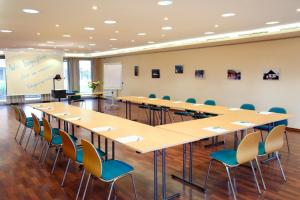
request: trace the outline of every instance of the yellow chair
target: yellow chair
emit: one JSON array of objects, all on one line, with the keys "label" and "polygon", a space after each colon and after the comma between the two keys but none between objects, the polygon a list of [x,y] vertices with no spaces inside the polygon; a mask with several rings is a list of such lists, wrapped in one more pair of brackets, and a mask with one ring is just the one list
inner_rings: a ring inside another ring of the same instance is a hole
[{"label": "yellow chair", "polygon": [[206,188],[212,161],[217,161],[221,163],[225,166],[229,181],[230,187],[232,191],[234,199],[236,200],[236,196],[234,187],[232,181],[230,171],[231,168],[233,168],[237,167],[242,164],[250,162],[252,170],[258,191],[261,195],[261,190],[258,182],[253,164],[254,159],[256,162],[257,166],[260,176],[264,189],[266,189],[257,157],[258,155],[258,149],[260,137],[260,133],[258,132],[254,132],[245,136],[243,140],[241,142],[236,150],[225,149],[220,151],[214,152],[210,155],[211,159],[210,163],[209,164],[207,175],[205,181],[204,188]]},{"label": "yellow chair", "polygon": [[134,169],[133,167],[124,162],[116,160],[108,160],[106,161],[102,160],[100,156],[95,147],[91,143],[86,140],[82,139],[83,153],[83,164],[84,168],[82,176],[78,190],[76,200],[78,199],[80,193],[81,187],[84,177],[86,170],[88,173],[88,178],[82,199],[86,198],[85,197],[89,182],[92,175],[97,178],[104,182],[110,183],[110,189],[108,197],[108,200],[110,199],[111,195],[114,185],[117,180],[126,176],[130,176],[132,183],[135,196],[135,200],[137,197],[134,180],[133,175],[131,174]]},{"label": "yellow chair", "polygon": [[44,132],[43,131],[41,128],[41,124],[38,118],[35,114],[32,113],[31,116],[32,114],[33,124],[33,128],[35,135],[35,140],[34,147],[32,155],[33,158],[34,156],[34,154],[39,141],[40,140],[42,140]]},{"label": "yellow chair", "polygon": [[[19,144],[22,145],[22,142],[24,138],[25,134],[27,130],[28,127],[30,129],[30,133],[28,139],[29,142],[29,140],[31,136],[33,126],[33,122],[31,117],[26,117],[26,115],[23,109],[21,108],[19,108],[20,115],[21,125],[22,123],[24,127],[23,132],[20,139]],[[26,144],[25,151],[27,147],[27,146]],[[27,145],[28,143],[27,141]]]},{"label": "yellow chair", "polygon": [[260,142],[259,145],[259,156],[265,156],[271,154],[275,154],[276,158],[278,162],[281,173],[283,177],[284,181],[286,181],[286,177],[284,172],[282,166],[279,156],[279,150],[283,147],[284,143],[284,139],[285,131],[286,126],[282,125],[280,125],[275,127],[271,130],[271,131],[267,136],[265,140],[265,142]]},{"label": "yellow chair", "polygon": [[19,132],[19,130],[21,126],[21,121],[20,112],[18,107],[14,105],[13,105],[10,107],[14,110],[15,116],[15,118],[19,123],[15,136],[15,140],[17,140],[17,136]]},{"label": "yellow chair", "polygon": [[42,162],[43,165],[45,161],[50,147],[55,147],[57,152],[56,155],[56,156],[52,169],[51,173],[53,173],[58,158],[62,143],[62,139],[61,136],[54,133],[53,134],[53,130],[50,124],[46,118],[44,117],[41,119],[43,120],[44,132],[43,136],[45,141],[46,141],[43,146],[41,155],[43,154],[44,150],[46,150],[45,153],[44,158]]}]

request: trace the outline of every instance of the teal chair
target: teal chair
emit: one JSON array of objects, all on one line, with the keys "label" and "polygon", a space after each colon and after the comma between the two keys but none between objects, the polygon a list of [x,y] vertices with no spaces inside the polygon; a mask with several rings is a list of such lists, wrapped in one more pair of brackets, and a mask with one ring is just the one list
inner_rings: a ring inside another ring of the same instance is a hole
[{"label": "teal chair", "polygon": [[[19,110],[21,123],[23,126],[24,127],[23,132],[20,138],[19,144],[22,145],[22,142],[24,138],[25,134],[28,128],[29,130],[30,128],[30,133],[28,137],[28,141],[29,141],[30,137],[31,137],[33,125],[33,121],[32,117],[27,117],[23,109],[22,108],[18,108]],[[26,144],[25,151],[27,147],[27,146]],[[28,142],[26,143],[28,144]]]},{"label": "teal chair", "polygon": [[254,177],[255,182],[259,193],[261,194],[261,190],[257,179],[256,174],[253,163],[255,161],[262,182],[264,187],[264,189],[266,189],[261,171],[259,163],[257,158],[259,151],[259,132],[255,132],[249,134],[245,136],[238,146],[237,150],[229,149],[224,149],[210,154],[211,159],[209,165],[204,185],[205,190],[207,187],[207,183],[211,167],[212,161],[216,161],[224,165],[226,169],[227,174],[229,181],[230,188],[232,191],[233,196],[235,200],[237,199],[236,196],[230,171],[235,168],[242,164],[248,163],[249,162],[251,166]]},{"label": "teal chair", "polygon": [[204,102],[205,105],[216,106],[216,104],[215,100],[214,100],[209,99]]},{"label": "teal chair", "polygon": [[[208,118],[209,117],[215,116],[217,115],[206,113],[195,113],[193,116],[193,118],[198,119]],[[215,106],[216,106],[216,104],[215,100],[207,99],[209,100],[205,100],[204,103],[204,105]]]},{"label": "teal chair", "polygon": [[86,108],[86,104],[85,101],[79,93],[78,95],[79,91],[75,90],[76,91],[72,91],[74,95],[69,95],[68,98],[68,102],[71,106],[72,103],[76,103],[77,101],[79,103],[81,108]]},{"label": "teal chair", "polygon": [[[149,120],[148,111],[147,111],[149,108],[149,106],[144,104],[140,105],[139,104],[139,108],[144,109],[146,114],[147,120]],[[148,98],[156,98],[156,95],[152,93],[148,95]]]},{"label": "teal chair", "polygon": [[[184,110],[186,111],[177,111],[173,113],[176,115],[182,116],[181,117],[182,121],[184,120],[183,117],[184,116],[192,116],[194,115],[194,111],[188,110]],[[188,98],[185,102],[187,103],[194,104],[196,103],[196,99],[194,98]]]},{"label": "teal chair", "polygon": [[[165,107],[164,108],[166,113],[167,111],[170,122],[172,122],[172,119],[170,115],[169,108]],[[162,109],[156,106],[153,106],[151,109],[155,111],[159,111]],[[171,97],[167,95],[166,95],[161,98],[164,100],[171,100]]]},{"label": "teal chair", "polygon": [[242,109],[247,110],[253,110],[254,111],[255,110],[255,106],[252,104],[243,104],[239,107]]},{"label": "teal chair", "polygon": [[[256,127],[255,128],[256,130],[260,130],[262,135],[262,131],[265,131],[269,133],[273,128],[277,126],[282,125],[286,127],[288,126],[288,120],[283,120],[275,122],[273,124],[269,124]],[[279,107],[273,107],[269,109],[269,112],[277,113],[282,114],[287,114],[287,112],[285,108]],[[287,131],[285,131],[285,136],[287,144],[288,151],[290,154],[290,148],[287,133]]]}]

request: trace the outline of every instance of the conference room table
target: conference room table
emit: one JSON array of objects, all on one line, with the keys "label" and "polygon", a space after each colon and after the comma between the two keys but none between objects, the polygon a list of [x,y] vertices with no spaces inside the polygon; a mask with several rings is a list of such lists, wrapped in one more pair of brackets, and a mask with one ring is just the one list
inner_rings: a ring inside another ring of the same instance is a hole
[{"label": "conference room table", "polygon": [[85,93],[77,93],[70,95],[68,95],[68,97],[75,96],[79,96],[77,95],[84,96],[95,96],[97,100],[97,104],[98,112],[102,112],[102,101],[101,101],[103,97],[103,95],[107,92],[100,91],[99,92]]},{"label": "conference room table", "polygon": [[[180,196],[179,192],[170,196],[167,196],[166,174],[166,149],[168,148],[190,143],[197,141],[197,137],[163,129],[143,124],[122,118],[106,114],[84,109],[58,102],[54,103],[30,104],[31,107],[40,111],[50,116],[57,118],[73,125],[78,126],[91,132],[92,140],[94,134],[104,137],[113,141],[113,143],[117,142],[134,151],[143,154],[153,152],[154,183],[154,200],[158,200],[158,155],[161,155],[162,193],[162,200],[171,199]],[[108,147],[106,142],[105,149],[105,153],[108,154]],[[114,155],[114,145],[112,145],[112,150]]]}]

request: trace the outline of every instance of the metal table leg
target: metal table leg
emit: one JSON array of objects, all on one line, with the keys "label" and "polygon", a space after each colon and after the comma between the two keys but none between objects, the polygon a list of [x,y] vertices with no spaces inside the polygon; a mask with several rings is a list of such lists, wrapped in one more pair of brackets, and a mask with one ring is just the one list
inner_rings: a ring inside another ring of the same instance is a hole
[{"label": "metal table leg", "polygon": [[131,102],[129,102],[129,118],[131,121]]},{"label": "metal table leg", "polygon": [[98,147],[101,151],[101,138],[100,137],[102,136],[98,135]]},{"label": "metal table leg", "polygon": [[108,160],[108,140],[109,139],[105,138],[105,160]]},{"label": "metal table leg", "polygon": [[91,143],[94,144],[94,132],[91,132]]},{"label": "metal table leg", "polygon": [[116,159],[115,158],[115,144],[113,140],[112,142],[112,160]]},{"label": "metal table leg", "polygon": [[125,101],[125,105],[126,109],[125,108],[126,115],[126,119],[128,119],[128,101]]}]

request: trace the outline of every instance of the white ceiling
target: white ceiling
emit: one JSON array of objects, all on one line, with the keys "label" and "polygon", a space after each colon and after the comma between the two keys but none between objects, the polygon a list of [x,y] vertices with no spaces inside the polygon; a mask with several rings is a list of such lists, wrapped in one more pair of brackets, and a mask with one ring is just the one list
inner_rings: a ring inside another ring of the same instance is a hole
[{"label": "white ceiling", "polygon": [[[300,0],[173,0],[173,4],[169,6],[160,6],[157,4],[158,0],[0,0],[0,29],[8,29],[14,31],[11,33],[0,33],[0,48],[54,48],[63,50],[68,48],[68,52],[83,53],[88,53],[98,51],[108,51],[114,48],[126,48],[145,45],[150,41],[154,41],[158,43],[184,39],[205,36],[204,32],[215,32],[215,34],[219,34],[267,27],[266,22],[273,21],[280,21],[279,25],[300,22],[300,13],[295,10],[300,7]],[[39,10],[40,14],[27,14],[21,11],[25,8],[30,8]],[[230,12],[236,13],[235,17],[223,18],[221,15]],[[116,24],[110,25],[104,24],[104,20],[117,20]],[[168,31],[164,31],[160,28],[164,26],[172,26],[174,30]],[[87,31],[83,29],[85,26],[94,27],[95,31]],[[147,36],[136,36],[141,32],[146,32]],[[70,34],[71,38],[65,38],[61,36],[64,34]],[[116,38],[116,41],[110,41],[109,38]],[[47,41],[54,41],[54,44],[48,44]],[[92,9],[93,6],[98,6],[97,10]],[[163,17],[169,17],[166,22]],[[96,44],[96,46],[89,46],[89,44]],[[57,24],[61,25],[58,27],[54,26]],[[213,27],[218,24],[218,28]],[[93,36],[93,40],[88,38]],[[79,48],[80,45],[85,48]]]}]

